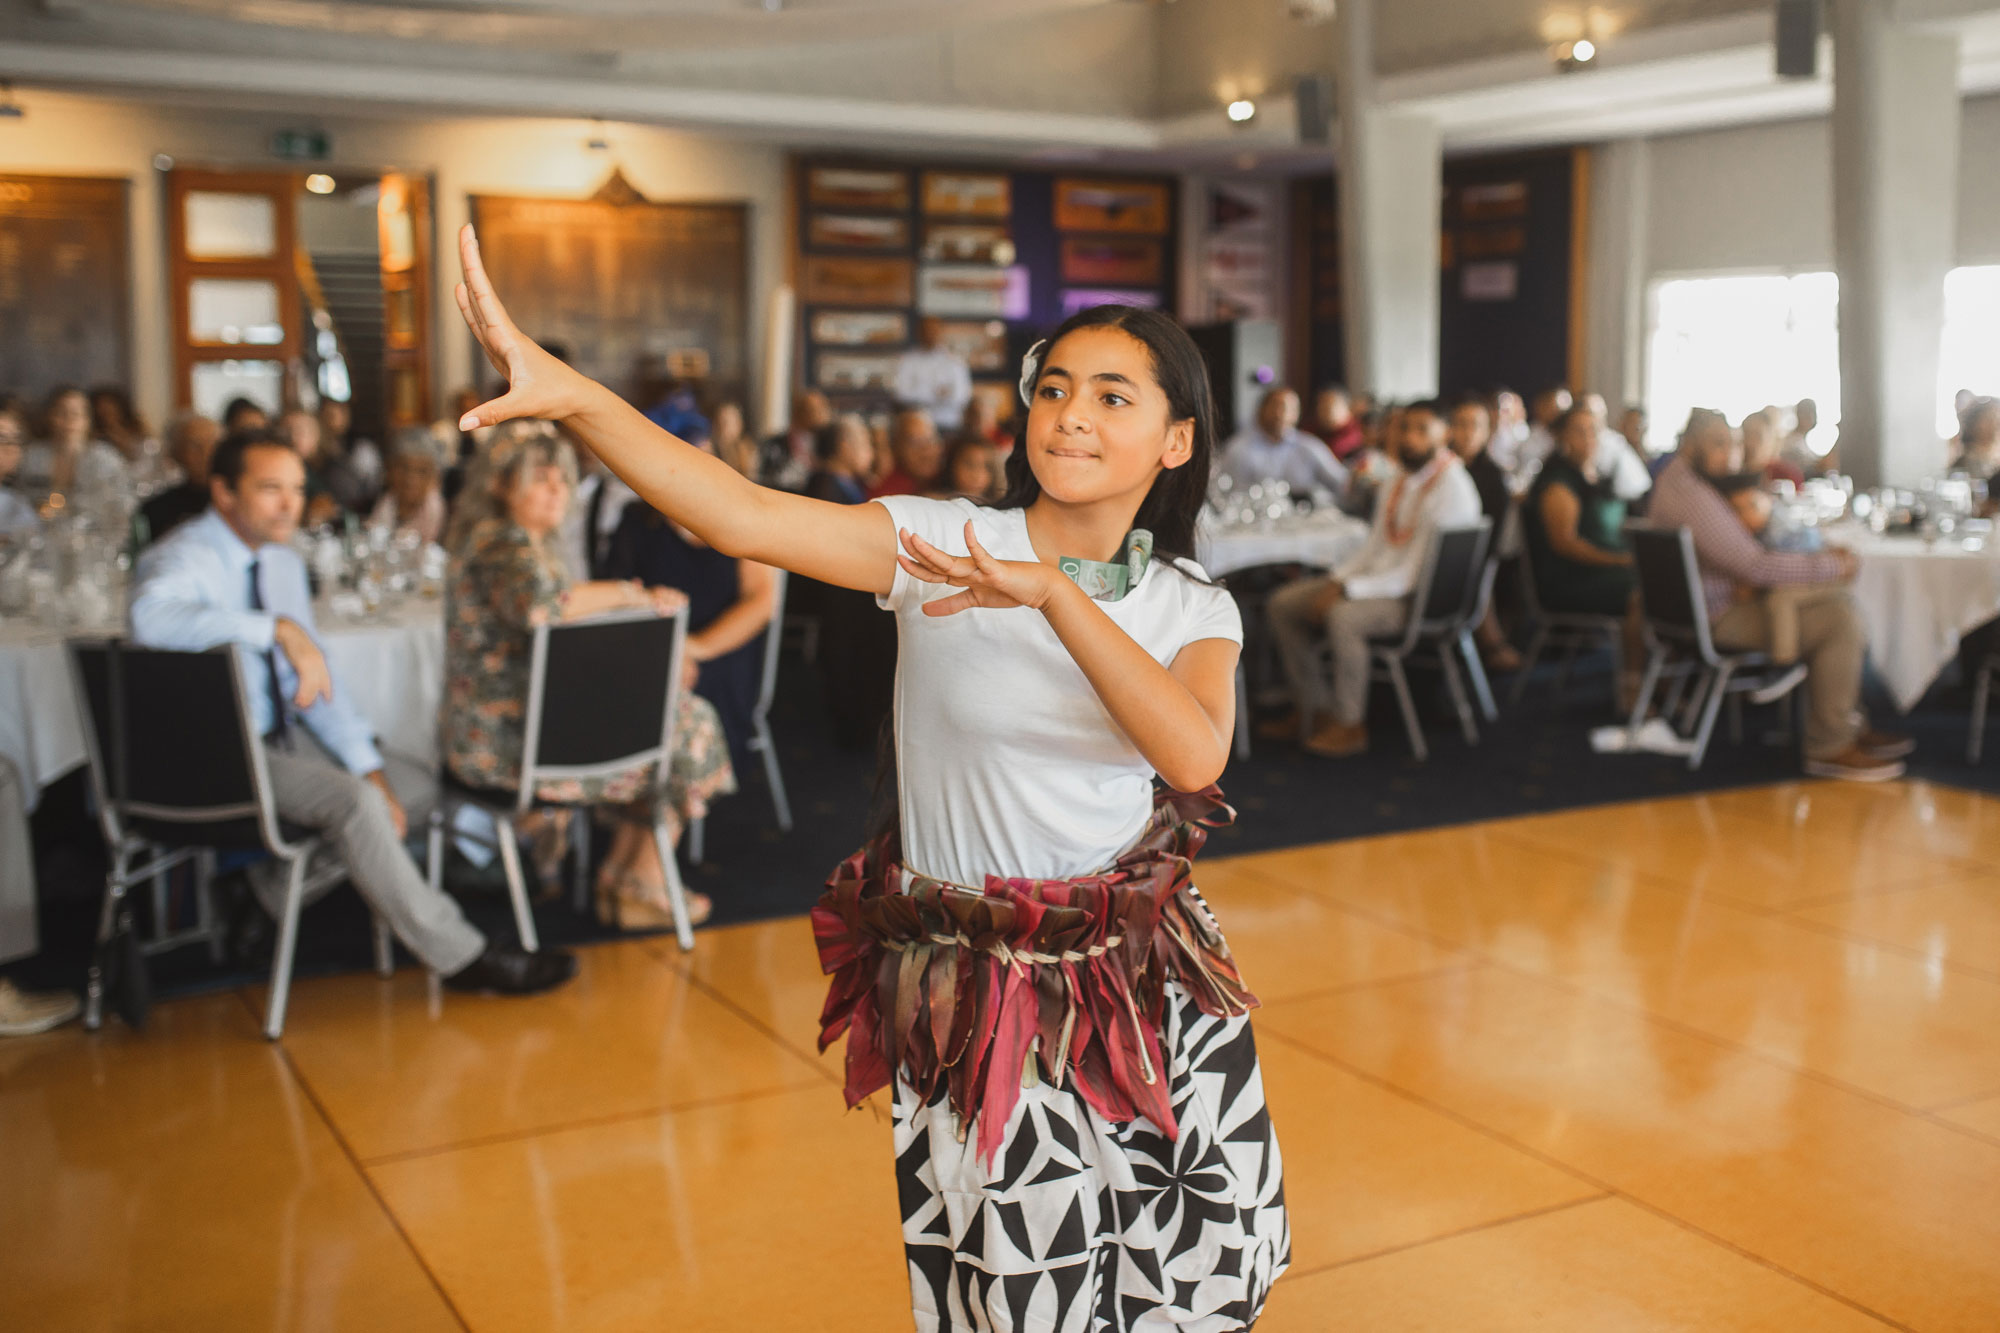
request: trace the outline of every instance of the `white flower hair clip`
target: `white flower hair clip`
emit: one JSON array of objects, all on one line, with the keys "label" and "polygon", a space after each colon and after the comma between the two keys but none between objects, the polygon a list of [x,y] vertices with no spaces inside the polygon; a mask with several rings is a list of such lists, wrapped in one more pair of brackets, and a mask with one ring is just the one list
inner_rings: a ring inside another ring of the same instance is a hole
[{"label": "white flower hair clip", "polygon": [[1021,400],[1024,406],[1032,407],[1033,391],[1040,372],[1040,362],[1041,354],[1046,345],[1046,340],[1037,340],[1023,357],[1021,374],[1018,387]]}]

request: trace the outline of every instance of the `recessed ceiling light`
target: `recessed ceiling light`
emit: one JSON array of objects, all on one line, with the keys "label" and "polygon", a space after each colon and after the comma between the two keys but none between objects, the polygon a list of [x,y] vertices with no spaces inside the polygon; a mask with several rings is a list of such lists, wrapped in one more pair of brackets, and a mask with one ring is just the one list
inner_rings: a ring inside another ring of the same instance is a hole
[{"label": "recessed ceiling light", "polygon": [[1593,60],[1597,52],[1595,44],[1587,39],[1580,39],[1573,44],[1570,57],[1579,63],[1585,63]]},{"label": "recessed ceiling light", "polygon": [[333,177],[324,173],[314,173],[307,176],[305,186],[308,191],[317,194],[324,195],[333,193],[336,187]]},{"label": "recessed ceiling light", "polygon": [[1242,123],[1250,121],[1256,115],[1256,107],[1253,101],[1246,99],[1238,99],[1229,103],[1227,109],[1228,118],[1233,122]]}]

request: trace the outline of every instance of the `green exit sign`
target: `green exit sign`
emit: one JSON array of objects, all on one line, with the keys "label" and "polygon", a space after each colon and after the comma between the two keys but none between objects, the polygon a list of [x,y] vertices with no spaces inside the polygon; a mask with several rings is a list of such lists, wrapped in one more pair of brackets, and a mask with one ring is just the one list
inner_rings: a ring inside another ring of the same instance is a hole
[{"label": "green exit sign", "polygon": [[287,160],[326,160],[330,154],[330,137],[326,132],[318,130],[280,130],[272,135],[272,152],[275,157]]}]

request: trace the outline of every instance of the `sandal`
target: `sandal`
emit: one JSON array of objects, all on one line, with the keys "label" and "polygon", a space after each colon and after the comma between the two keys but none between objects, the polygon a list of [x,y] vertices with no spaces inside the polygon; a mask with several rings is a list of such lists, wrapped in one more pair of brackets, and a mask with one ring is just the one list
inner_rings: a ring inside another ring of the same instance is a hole
[{"label": "sandal", "polygon": [[[600,920],[622,931],[639,931],[673,929],[675,925],[671,908],[665,897],[664,887],[655,891],[641,887],[634,877],[627,876],[618,885],[614,895],[599,895]],[[713,903],[705,894],[685,892],[688,920],[691,927],[704,925],[712,915]]]}]

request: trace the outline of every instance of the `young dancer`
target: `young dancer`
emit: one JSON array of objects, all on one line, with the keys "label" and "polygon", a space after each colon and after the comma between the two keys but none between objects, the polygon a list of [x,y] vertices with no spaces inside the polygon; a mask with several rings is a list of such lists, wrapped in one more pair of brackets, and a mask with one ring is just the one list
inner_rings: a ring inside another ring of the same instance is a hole
[{"label": "young dancer", "polygon": [[1021,382],[1029,420],[999,505],[901,496],[845,507],[758,487],[542,351],[512,325],[486,277],[469,227],[461,235],[460,309],[510,389],[460,423],[468,431],[517,417],[558,418],[650,503],[718,550],[875,595],[897,617],[901,644],[894,705],[899,824],[839,867],[812,918],[824,970],[833,975],[821,1045],[847,1034],[849,1105],[893,1082],[898,1185],[916,1321],[921,1333],[979,1329],[1100,1333],[1142,1327],[1215,1333],[1251,1327],[1290,1255],[1279,1155],[1265,1105],[1244,990],[1215,922],[1189,880],[1208,823],[1229,817],[1213,785],[1228,759],[1241,625],[1232,600],[1187,559],[1215,445],[1206,369],[1188,336],[1164,315],[1114,306],[1083,311],[1028,355]]}]

